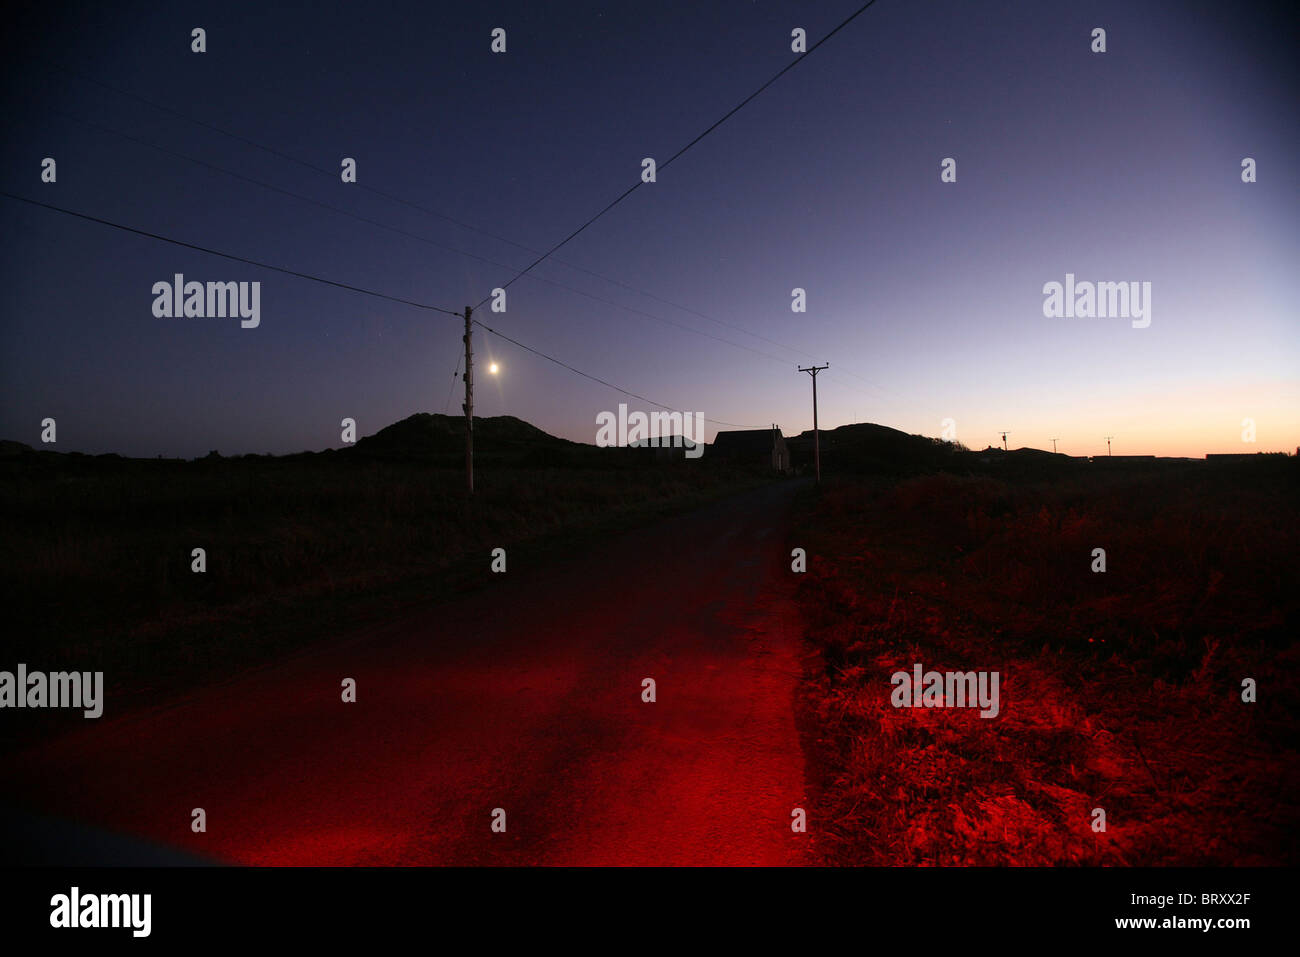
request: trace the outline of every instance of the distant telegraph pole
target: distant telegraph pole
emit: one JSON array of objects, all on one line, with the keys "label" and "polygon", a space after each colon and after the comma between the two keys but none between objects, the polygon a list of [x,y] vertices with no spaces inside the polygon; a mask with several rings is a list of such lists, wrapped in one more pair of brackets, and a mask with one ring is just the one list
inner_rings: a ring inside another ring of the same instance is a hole
[{"label": "distant telegraph pole", "polygon": [[1053,443],[1053,453],[1056,454],[1057,450],[1056,444],[1058,440],[1057,438],[1052,438],[1051,440]]},{"label": "distant telegraph pole", "polygon": [[465,399],[463,406],[465,414],[466,436],[466,477],[468,494],[472,495],[474,490],[473,467],[473,392],[472,361],[472,307],[466,306],[464,314],[465,330],[463,339],[465,350],[465,372],[463,377],[465,385]]},{"label": "distant telegraph pole", "polygon": [[816,379],[818,372],[829,368],[829,364],[821,366],[806,367],[799,367],[797,371],[809,373],[812,378],[814,413],[814,443],[816,479],[820,484],[820,460]]},{"label": "distant telegraph pole", "polygon": [[1009,435],[1009,431],[1001,431],[999,434],[1001,435],[1003,442],[1004,451],[1007,451],[1007,436]]},{"label": "distant telegraph pole", "polygon": [[1113,437],[1109,436],[1105,437],[1106,438],[1108,450],[1108,457],[1112,456],[1111,455],[1111,441]]}]

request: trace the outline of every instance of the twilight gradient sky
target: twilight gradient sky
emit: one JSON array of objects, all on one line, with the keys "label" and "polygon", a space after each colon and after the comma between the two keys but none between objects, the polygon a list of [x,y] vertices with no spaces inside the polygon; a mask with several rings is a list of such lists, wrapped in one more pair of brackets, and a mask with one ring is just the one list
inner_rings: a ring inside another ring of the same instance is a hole
[{"label": "twilight gradient sky", "polygon": [[[1300,258],[1295,20],[1260,4],[882,0],[556,255],[568,265],[549,261],[510,287],[509,312],[482,320],[583,370],[658,401],[732,424],[811,428],[810,382],[795,366],[830,361],[819,383],[822,427],[866,420],[932,436],[950,416],[967,446],[1008,443],[1096,455],[1113,434],[1116,454],[1295,450],[1300,443],[1300,316],[1294,284]],[[89,77],[330,171],[355,156],[360,182],[537,250],[550,247],[638,179],[642,156],[669,157],[790,61],[789,31],[804,26],[811,46],[861,2],[528,3],[122,4],[44,9],[13,25],[3,75],[3,190],[208,247],[455,310],[477,303],[535,257],[526,250],[428,215],[104,88]],[[457,320],[135,236],[1,198],[0,436],[38,445],[41,418],[56,417],[60,450],[148,455],[299,451],[340,445],[339,420],[351,415],[364,435],[416,411],[460,411],[448,394],[461,345]],[[502,364],[500,376],[478,375],[476,413],[517,415],[554,434],[592,443],[600,410],[648,407],[479,331],[475,351]],[[197,281],[262,281],[261,327],[241,330],[236,319],[155,319],[151,286],[179,272]],[[1044,319],[1042,286],[1070,272],[1080,280],[1152,282],[1152,325],[1135,330],[1126,319]],[[435,245],[366,224],[118,136],[123,134],[424,237]],[[508,53],[489,53],[490,30],[508,30]],[[190,53],[192,27],[207,29],[208,53]],[[940,160],[957,159],[958,183],[940,183]],[[44,156],[58,160],[58,183],[39,181]],[[1089,51],[1094,26],[1107,29],[1108,53]],[[1258,160],[1258,183],[1240,182],[1244,156]],[[807,288],[808,313],[790,311],[794,286]],[[1257,444],[1240,441],[1245,417],[1256,420]]]}]

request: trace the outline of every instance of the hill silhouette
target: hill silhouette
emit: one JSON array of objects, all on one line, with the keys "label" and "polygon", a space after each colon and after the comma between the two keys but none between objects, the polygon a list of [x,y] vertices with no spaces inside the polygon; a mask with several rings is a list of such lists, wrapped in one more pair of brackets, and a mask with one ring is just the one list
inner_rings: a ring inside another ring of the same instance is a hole
[{"label": "hill silhouette", "polygon": [[[822,472],[858,472],[893,473],[964,465],[960,457],[965,454],[965,448],[938,439],[906,433],[896,429],[871,423],[858,423],[820,431],[820,448]],[[809,430],[787,439],[793,465],[800,471],[813,469],[814,433]]]},{"label": "hill silhouette", "polygon": [[[554,436],[515,416],[474,417],[474,453],[476,464],[500,466],[554,467],[596,467],[617,464],[619,450],[598,448]],[[416,413],[363,438],[343,452],[360,457],[421,462],[450,466],[463,465],[465,452],[465,417],[433,413]]]},{"label": "hill silhouette", "polygon": [[[356,444],[357,450],[382,451],[421,451],[425,452],[463,450],[465,427],[464,417],[429,413],[416,413],[389,425],[371,435],[362,438]],[[551,444],[567,446],[577,444],[554,436],[514,416],[496,416],[492,417],[474,417],[475,444],[481,441],[489,445],[528,445]]]},{"label": "hill silhouette", "polygon": [[[847,474],[905,475],[928,471],[986,471],[1049,474],[1083,467],[1087,459],[1031,448],[970,450],[961,445],[872,423],[858,423],[820,430],[821,467],[824,475]],[[682,449],[670,451],[650,447],[648,441],[625,447],[602,447],[557,437],[513,415],[475,417],[474,461],[484,467],[512,468],[639,469],[684,459]],[[215,451],[200,458],[211,466],[244,458],[300,462],[323,456],[344,461],[380,460],[463,469],[465,450],[465,419],[460,415],[416,412],[342,448],[274,455],[249,453],[226,457]],[[92,470],[105,463],[184,462],[176,458],[137,459],[112,453],[91,454],[58,451],[54,446],[34,447],[18,441],[0,440],[0,461],[8,468],[75,467]],[[813,469],[814,441],[812,429],[786,438],[791,464],[798,471],[809,475]],[[1104,465],[1117,468],[1149,467],[1187,461],[1146,456],[1120,456],[1098,459]],[[697,467],[723,468],[723,460],[707,445]],[[765,457],[759,454],[752,463],[730,461],[731,466],[766,472]]]}]

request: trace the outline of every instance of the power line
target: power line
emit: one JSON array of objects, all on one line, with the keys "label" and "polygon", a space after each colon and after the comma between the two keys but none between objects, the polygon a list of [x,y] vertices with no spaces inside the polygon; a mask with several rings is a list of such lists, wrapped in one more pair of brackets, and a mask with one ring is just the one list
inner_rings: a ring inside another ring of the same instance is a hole
[{"label": "power line", "polygon": [[[99,80],[67,65],[54,62],[53,67],[77,76],[120,95],[139,101],[153,108],[170,114],[201,127],[236,140],[240,142],[333,178],[336,172],[315,165],[292,155],[249,139],[171,108]],[[368,219],[338,208],[250,178],[193,158],[166,149],[101,126],[100,128],[142,145],[168,153],[226,174],[302,200],[369,224],[401,234],[460,255],[503,268],[511,268],[479,256],[456,249],[377,221]],[[873,5],[876,0],[869,0],[820,39],[800,57],[790,62],[748,96],[661,164],[659,168],[666,168],[763,92],[805,57],[815,51]],[[735,329],[747,335],[770,343],[790,352],[811,357],[811,354],[752,332],[740,326],[733,324],[636,288],[630,285],[560,259],[552,259],[557,263],[586,273],[602,280],[700,317],[706,320]],[[769,353],[679,324],[653,314],[598,297],[557,281],[529,275],[535,280],[547,282],[599,302],[639,315],[743,349],[782,363],[788,361]],[[529,247],[497,235],[481,228],[419,205],[387,192],[361,184],[361,188],[390,200],[490,237],[513,246],[533,252]],[[639,180],[636,183],[576,230],[541,255],[505,284],[509,286],[533,269],[593,223],[643,184]],[[844,373],[862,382],[889,401],[881,390],[871,385],[868,380],[842,368]],[[395,300],[409,304],[419,305],[406,300]],[[99,125],[82,120],[93,126]],[[76,119],[65,113],[61,115]],[[479,303],[487,301],[490,295]],[[299,275],[287,270],[279,270]],[[551,359],[542,353],[537,353]]]},{"label": "power line", "polygon": [[[665,169],[733,115],[742,109],[795,66],[806,59],[823,44],[873,5],[877,0],[868,0],[864,4],[800,56],[785,66],[757,89],[661,164],[657,164],[656,169]],[[643,185],[645,180],[638,179],[635,183],[560,241],[500,288],[506,288],[552,254],[577,236]],[[480,306],[489,299],[490,295],[478,304]]]},{"label": "power line", "polygon": [[[333,205],[219,166],[186,154],[147,141],[107,126],[54,108],[49,112],[127,141],[195,164],[202,167],[292,198],[375,227],[389,231],[445,251],[504,269],[515,268],[491,259],[432,240],[418,234],[371,219]],[[528,275],[529,279],[559,287],[580,296],[722,343],[751,352],[787,366],[789,360],[765,351],[728,339],[601,297],[553,279],[537,275]]]},{"label": "power line", "polygon": [[[448,315],[459,319],[463,318],[463,314],[431,305],[298,271],[175,239],[145,230],[45,203],[0,190],[0,196],[23,203],[174,245],[358,293]],[[596,382],[621,393],[670,411],[681,411],[650,399],[583,371],[475,320],[477,324],[493,334],[554,363],[578,375]],[[747,429],[751,427],[705,418],[711,423]]]},{"label": "power line", "polygon": [[499,262],[438,242],[408,231],[352,212],[342,208],[216,165],[189,155],[158,145],[96,122],[79,117],[56,108],[47,111],[136,144],[195,164],[205,168],[353,219],[357,221],[405,236],[449,252],[502,268],[511,268]]},{"label": "power line", "polygon": [[[706,333],[641,310],[599,297],[556,280],[531,274],[529,270],[545,259],[716,324],[729,328],[806,358],[818,358],[810,353],[618,280],[552,255],[566,239],[528,267],[517,279],[526,274],[533,280],[550,284],[601,303],[743,349],[782,363],[789,361],[761,350]],[[455,248],[257,180],[55,109],[53,112],[136,143],[283,194],[468,258],[504,269],[514,268],[487,258]],[[96,78],[59,61],[45,61],[52,67],[150,107],[333,179],[338,172],[317,165]],[[399,204],[534,254],[539,253],[536,249],[386,191],[357,182],[359,188]],[[794,65],[796,59],[720,120],[663,164],[665,167],[760,93]],[[886,401],[896,405],[885,392],[841,365],[839,372],[861,382]],[[869,7],[869,2],[816,43],[810,53]],[[864,395],[869,394],[853,386],[847,386]]]},{"label": "power line", "polygon": [[0,190],[0,195],[17,201],[163,242],[324,284],[403,304],[452,316],[459,317],[457,312],[428,304],[386,294],[345,283],[262,262],[248,258],[175,239],[155,233],[38,201]]},{"label": "power line", "polygon": [[[282,151],[204,121],[172,108],[100,80],[74,68],[56,61],[50,61],[49,65],[63,72],[80,77],[88,82],[176,117],[203,128],[334,179],[338,175],[337,171],[326,169]],[[732,329],[790,352],[810,358],[815,358],[809,353],[751,331],[742,326],[725,321],[599,273],[585,267],[545,254],[542,258],[550,258],[553,262],[648,298],[716,324]],[[441,212],[413,202],[391,193],[362,183],[355,183],[359,188],[399,204],[533,254],[538,254],[538,250]],[[134,138],[107,127],[100,128],[137,143],[208,167],[282,192],[286,191],[195,159]],[[507,270],[516,268],[446,246],[440,247]],[[584,295],[581,291],[554,280],[533,276],[532,278]],[[98,125],[55,110],[63,116],[94,126]],[[311,200],[306,200],[348,215],[354,214]],[[395,230],[406,235],[414,236],[401,230]],[[730,341],[714,337],[710,337],[725,342]],[[353,216],[367,222],[373,221]],[[438,246],[430,240],[422,240]],[[614,303],[619,308],[628,308]],[[690,327],[680,326],[691,331]]]},{"label": "power line", "polygon": [[[600,378],[581,371],[556,358],[529,346],[475,319],[473,322],[492,334],[577,374],[628,396],[672,412],[682,411],[620,387]],[[761,426],[744,425],[712,419],[704,417],[704,420],[713,424],[744,429],[755,429]]]},{"label": "power line", "polygon": [[726,344],[748,351],[788,366],[789,360],[765,351],[695,329],[650,313],[597,296],[536,275],[530,275],[528,278],[545,282],[551,282],[588,299],[620,309],[671,326]]},{"label": "power line", "polygon": [[[337,171],[321,167],[286,152],[264,144],[145,97],[101,80],[65,63],[44,59],[41,63],[71,76],[75,76],[118,95],[128,98],[207,130],[229,138],[333,179],[337,176]],[[813,354],[754,332],[742,326],[726,321],[602,274],[552,255],[568,238],[543,255],[524,271],[530,270],[544,259],[548,258],[553,262],[648,298],[716,324],[729,328],[806,358],[817,359]],[[385,191],[362,183],[356,183],[358,188],[382,197],[391,201],[488,237],[495,240],[537,255],[538,250],[467,222]],[[386,226],[314,200],[306,200],[315,204],[394,231],[428,243],[437,247],[505,269],[513,268],[482,257],[455,249],[395,228]],[[703,133],[663,164],[665,167],[755,97],[800,61],[794,60],[715,124]],[[530,276],[534,279],[552,284],[603,303],[607,304],[672,325],[677,325],[652,314],[633,309],[592,295],[554,280],[536,276]],[[810,49],[803,56],[813,51],[873,4],[867,3],[823,37]],[[881,389],[872,385],[869,380],[841,366],[838,370],[840,374],[847,375],[863,383],[877,393],[876,398],[882,398],[894,404]],[[173,154],[240,178],[249,179],[184,155]],[[710,338],[763,354],[770,358],[777,358],[761,351],[717,337]],[[123,137],[164,152],[170,152],[162,148],[130,137],[112,130],[108,130]],[[265,184],[257,183],[286,193],[287,191]],[[689,331],[696,331],[687,326],[678,326]]]},{"label": "power line", "polygon": [[444,408],[444,414],[449,414],[451,398],[454,391],[455,383],[459,375],[461,358],[458,351],[456,364],[449,388],[448,395]]}]

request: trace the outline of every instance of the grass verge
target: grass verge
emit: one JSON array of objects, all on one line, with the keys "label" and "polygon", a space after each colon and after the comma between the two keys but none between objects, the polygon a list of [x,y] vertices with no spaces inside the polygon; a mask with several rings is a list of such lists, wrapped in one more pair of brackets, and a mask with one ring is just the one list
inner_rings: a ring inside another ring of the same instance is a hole
[{"label": "grass verge", "polygon": [[[1300,577],[1294,560],[1300,540],[1294,462],[1236,471],[1201,467],[1155,472],[1084,474],[1052,482],[949,475],[840,482],[804,499],[795,543],[809,550],[809,570],[797,592],[809,642],[800,720],[823,823],[822,849],[833,863],[879,865],[1292,865],[1297,860],[1297,642],[1300,620]],[[1001,714],[988,720],[975,709],[893,707],[890,676],[919,662],[929,671],[999,671]],[[1258,703],[1242,703],[1242,680],[1257,682]],[[1106,572],[1093,572],[1095,548],[1106,549]],[[1098,807],[1106,813],[1106,830],[1093,829]]]}]

